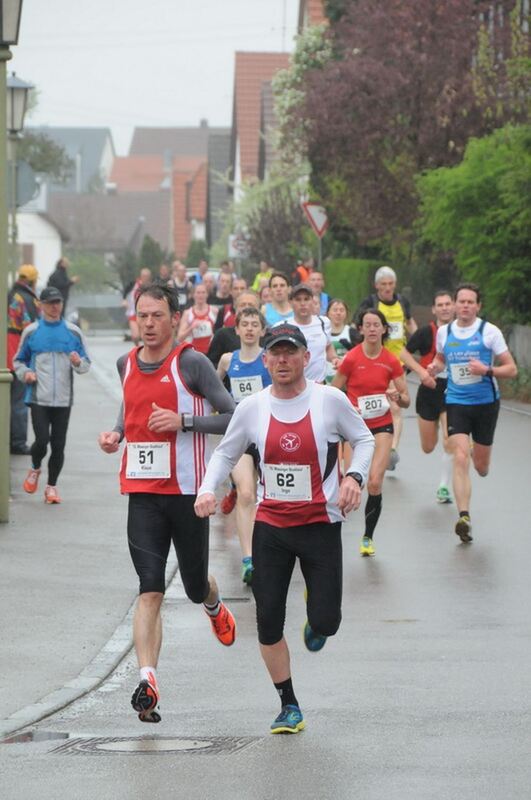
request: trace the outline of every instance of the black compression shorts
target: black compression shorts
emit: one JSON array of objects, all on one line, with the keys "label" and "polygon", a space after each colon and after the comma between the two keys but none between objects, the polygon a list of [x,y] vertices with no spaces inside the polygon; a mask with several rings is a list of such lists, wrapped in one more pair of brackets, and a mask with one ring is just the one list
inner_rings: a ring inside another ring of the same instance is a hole
[{"label": "black compression shorts", "polygon": [[195,495],[171,495],[148,493],[131,493],[129,497],[129,505],[127,529],[130,554],[140,581],[139,593],[165,591],[165,571],[167,558],[172,540],[177,554],[180,574],[187,596],[195,603],[202,603],[209,593],[208,572],[209,520],[196,517],[194,510]]},{"label": "black compression shorts", "polygon": [[499,410],[499,400],[491,403],[471,405],[459,404],[447,404],[448,435],[462,434],[471,435],[474,442],[481,445],[492,446]]},{"label": "black compression shorts", "polygon": [[418,388],[416,400],[416,412],[419,417],[427,421],[437,421],[442,413],[446,412],[445,393],[447,382],[447,378],[436,378],[436,388],[432,389],[428,388],[421,384]]},{"label": "black compression shorts", "polygon": [[281,529],[263,522],[255,522],[252,547],[253,569],[252,589],[256,602],[258,637],[261,644],[270,645],[277,643],[282,638],[285,619],[287,594],[295,561],[298,556],[308,592],[307,613],[309,623],[313,631],[321,635],[330,636],[337,632],[341,619],[342,581],[342,560],[341,523],[320,523]]}]

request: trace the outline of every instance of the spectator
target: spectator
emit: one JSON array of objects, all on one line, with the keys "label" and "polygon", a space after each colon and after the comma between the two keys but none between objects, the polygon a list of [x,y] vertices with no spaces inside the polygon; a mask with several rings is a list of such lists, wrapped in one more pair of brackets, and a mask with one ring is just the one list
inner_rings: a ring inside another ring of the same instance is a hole
[{"label": "spectator", "polygon": [[28,409],[24,401],[25,389],[25,384],[17,378],[14,372],[13,359],[19,347],[23,330],[37,318],[39,311],[39,303],[35,291],[36,283],[38,279],[38,270],[32,265],[22,265],[18,271],[17,278],[8,295],[7,328],[7,365],[14,375],[10,387],[11,412],[10,417],[10,453],[14,455],[29,455],[30,450],[27,444]]},{"label": "spectator", "polygon": [[216,280],[213,274],[209,272],[205,272],[203,276],[202,284],[204,285],[207,292],[207,297],[210,297],[214,295],[216,290]]},{"label": "spectator", "polygon": [[63,317],[67,306],[70,288],[79,281],[78,276],[68,276],[67,271],[71,265],[67,258],[62,257],[58,261],[54,272],[52,272],[48,279],[47,286],[50,287],[54,287],[59,290],[63,298],[62,313]]},{"label": "spectator", "polygon": [[223,306],[232,303],[231,289],[232,287],[232,275],[223,272],[219,275],[217,288],[208,296],[208,303],[212,305]]},{"label": "spectator", "polygon": [[193,286],[187,275],[186,268],[178,259],[173,264],[172,275],[167,284],[176,291],[178,301],[179,313],[182,313],[191,303],[191,297]]}]

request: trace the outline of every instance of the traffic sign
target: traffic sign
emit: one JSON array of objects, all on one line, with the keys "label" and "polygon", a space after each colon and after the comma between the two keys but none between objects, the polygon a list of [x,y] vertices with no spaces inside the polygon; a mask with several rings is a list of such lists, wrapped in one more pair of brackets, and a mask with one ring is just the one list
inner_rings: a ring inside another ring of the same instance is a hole
[{"label": "traffic sign", "polygon": [[302,205],[303,210],[307,217],[314,231],[319,238],[322,238],[329,225],[328,218],[324,207],[318,204],[309,202],[303,202]]},{"label": "traffic sign", "polygon": [[239,258],[244,259],[249,257],[250,250],[248,238],[245,234],[240,232],[238,233],[229,235],[228,240],[228,258]]}]

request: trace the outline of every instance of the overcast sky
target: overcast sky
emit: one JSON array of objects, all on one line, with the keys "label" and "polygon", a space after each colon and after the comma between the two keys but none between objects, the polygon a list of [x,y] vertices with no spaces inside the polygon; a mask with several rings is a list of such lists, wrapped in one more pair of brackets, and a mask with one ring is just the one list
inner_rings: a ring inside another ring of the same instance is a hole
[{"label": "overcast sky", "polygon": [[134,126],[162,126],[197,125],[203,117],[212,125],[229,126],[231,122],[235,51],[292,51],[300,0],[89,0],[24,0],[19,44],[13,48],[14,57],[7,67],[39,88],[39,106],[26,122],[33,124],[59,126],[110,126],[119,156],[127,153]]}]

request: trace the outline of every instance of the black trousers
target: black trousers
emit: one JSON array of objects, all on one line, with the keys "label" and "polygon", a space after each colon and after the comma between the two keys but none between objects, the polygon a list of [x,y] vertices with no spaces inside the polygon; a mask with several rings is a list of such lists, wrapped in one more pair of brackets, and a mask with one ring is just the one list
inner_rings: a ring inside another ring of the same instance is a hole
[{"label": "black trousers", "polygon": [[35,469],[39,469],[50,444],[51,448],[51,453],[48,463],[48,485],[55,486],[64,463],[64,454],[71,407],[50,407],[31,404],[31,418],[35,436],[35,440],[31,447],[32,464]]}]

